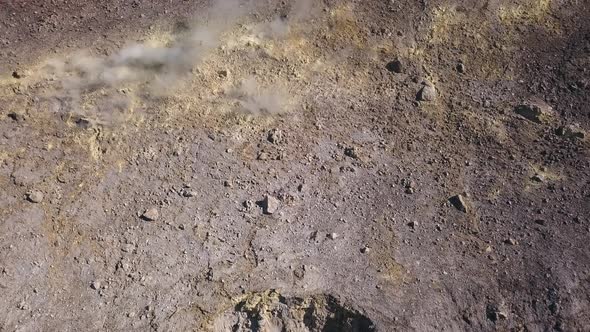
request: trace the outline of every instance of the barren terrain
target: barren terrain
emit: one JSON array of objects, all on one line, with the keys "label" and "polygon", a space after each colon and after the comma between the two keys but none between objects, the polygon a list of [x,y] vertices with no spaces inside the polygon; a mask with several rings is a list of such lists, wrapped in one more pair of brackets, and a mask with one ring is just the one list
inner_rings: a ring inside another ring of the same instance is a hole
[{"label": "barren terrain", "polygon": [[0,0],[0,331],[586,331],[590,331],[590,31],[590,4],[583,0],[394,0],[389,1],[299,0],[283,1],[83,0]]}]

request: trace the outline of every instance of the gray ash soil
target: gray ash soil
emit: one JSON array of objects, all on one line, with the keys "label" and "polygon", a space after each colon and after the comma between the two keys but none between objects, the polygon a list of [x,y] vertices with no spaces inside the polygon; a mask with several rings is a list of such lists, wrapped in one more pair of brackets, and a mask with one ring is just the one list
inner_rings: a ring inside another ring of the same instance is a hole
[{"label": "gray ash soil", "polygon": [[[207,14],[214,4],[204,1],[32,1],[0,2],[0,331],[179,331],[590,331],[590,19],[590,8],[586,1],[527,0],[509,1],[269,1],[221,9],[217,16]],[[182,45],[196,49],[181,67],[163,62],[112,64],[135,42],[151,45],[156,53]],[[220,28],[220,33],[190,45],[199,27]],[[105,73],[127,75],[125,80],[105,79]],[[48,65],[65,64],[58,72],[47,71]],[[85,68],[67,65],[76,60]]]}]

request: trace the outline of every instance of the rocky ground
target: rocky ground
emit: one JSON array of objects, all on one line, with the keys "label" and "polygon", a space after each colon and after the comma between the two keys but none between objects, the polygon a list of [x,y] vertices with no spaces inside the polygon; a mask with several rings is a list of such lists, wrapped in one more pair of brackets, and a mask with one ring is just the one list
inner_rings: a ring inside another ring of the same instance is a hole
[{"label": "rocky ground", "polygon": [[584,1],[565,0],[297,1],[88,1],[8,1],[0,5],[0,331],[188,331],[590,331],[590,95],[590,5]]}]

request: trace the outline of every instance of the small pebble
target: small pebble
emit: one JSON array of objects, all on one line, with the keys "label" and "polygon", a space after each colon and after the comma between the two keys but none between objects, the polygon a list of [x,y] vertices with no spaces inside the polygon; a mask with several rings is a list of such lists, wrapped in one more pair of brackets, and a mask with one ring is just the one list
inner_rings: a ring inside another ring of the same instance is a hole
[{"label": "small pebble", "polygon": [[281,130],[277,129],[272,129],[268,134],[267,140],[272,143],[275,144],[280,144],[283,140],[283,133]]},{"label": "small pebble", "polygon": [[510,239],[505,240],[505,243],[511,245],[516,245],[518,244],[516,240],[512,238],[508,238]]},{"label": "small pebble", "polygon": [[458,72],[462,74],[466,72],[466,69],[464,64],[463,63],[459,63],[456,68]]},{"label": "small pebble", "polygon": [[269,158],[269,157],[268,153],[264,152],[260,152],[257,158],[257,159],[262,161],[270,159]]}]

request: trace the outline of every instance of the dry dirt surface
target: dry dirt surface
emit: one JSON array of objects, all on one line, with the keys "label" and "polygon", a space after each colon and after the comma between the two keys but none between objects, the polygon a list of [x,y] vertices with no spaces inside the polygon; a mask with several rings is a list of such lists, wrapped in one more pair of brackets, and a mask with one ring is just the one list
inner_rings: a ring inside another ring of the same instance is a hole
[{"label": "dry dirt surface", "polygon": [[347,331],[590,331],[590,3],[585,0],[364,0],[220,1],[142,0],[0,0],[0,331]]}]

